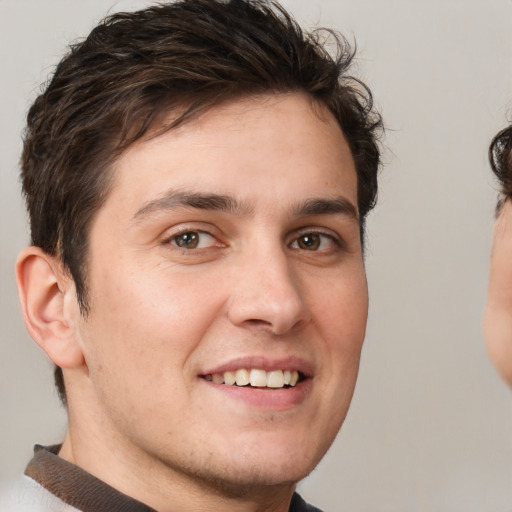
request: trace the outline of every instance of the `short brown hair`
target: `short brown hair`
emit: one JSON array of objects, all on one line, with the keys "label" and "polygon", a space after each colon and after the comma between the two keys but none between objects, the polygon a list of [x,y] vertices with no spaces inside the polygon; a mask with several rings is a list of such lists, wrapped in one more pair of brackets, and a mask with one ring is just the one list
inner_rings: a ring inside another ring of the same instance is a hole
[{"label": "short brown hair", "polygon": [[[180,0],[173,3],[163,3],[135,12],[114,14],[103,20],[85,40],[74,45],[58,65],[51,79],[28,113],[22,158],[22,182],[30,218],[32,243],[49,254],[59,256],[74,280],[82,315],[88,312],[86,262],[90,221],[109,193],[112,164],[128,146],[141,138],[166,115],[179,108],[178,116],[170,125],[162,126],[162,131],[172,128],[198,115],[209,107],[226,99],[251,94],[302,91],[326,105],[335,116],[351,148],[358,176],[358,203],[362,236],[365,217],[375,204],[380,153],[377,141],[382,127],[381,118],[374,110],[371,91],[361,82],[347,74],[354,55],[353,47],[340,35],[330,30],[317,30],[306,34],[278,3],[261,0]],[[61,396],[65,400],[62,372],[57,368],[56,379]]]}]

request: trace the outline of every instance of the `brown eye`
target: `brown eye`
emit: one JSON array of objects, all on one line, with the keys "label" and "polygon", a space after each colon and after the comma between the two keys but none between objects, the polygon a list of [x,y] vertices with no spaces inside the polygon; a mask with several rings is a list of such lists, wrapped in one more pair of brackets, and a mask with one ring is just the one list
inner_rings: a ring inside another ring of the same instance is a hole
[{"label": "brown eye", "polygon": [[177,246],[183,248],[190,249],[194,249],[198,247],[199,241],[199,234],[196,232],[186,232],[178,235],[174,237],[174,241]]},{"label": "brown eye", "polygon": [[317,234],[306,234],[301,236],[297,239],[297,243],[299,248],[305,250],[318,250],[321,244],[321,235]]},{"label": "brown eye", "polygon": [[214,247],[222,247],[223,245],[220,241],[207,232],[199,230],[192,231],[184,231],[169,238],[168,241],[170,244],[186,250],[191,250],[198,249],[196,250],[206,249]]}]

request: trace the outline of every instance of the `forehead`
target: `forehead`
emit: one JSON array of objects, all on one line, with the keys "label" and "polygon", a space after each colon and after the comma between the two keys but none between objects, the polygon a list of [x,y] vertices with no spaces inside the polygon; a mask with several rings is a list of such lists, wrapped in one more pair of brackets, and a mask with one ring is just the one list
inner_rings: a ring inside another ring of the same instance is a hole
[{"label": "forehead", "polygon": [[[290,184],[290,201],[300,182],[307,188],[329,189],[343,188],[348,195],[357,196],[357,186],[353,159],[339,124],[327,107],[304,94],[290,93],[289,94],[256,96],[229,101],[212,107],[199,117],[168,131],[155,129],[146,139],[137,142],[127,149],[113,166],[113,194],[121,201],[136,198],[140,202],[148,201],[172,187],[189,189],[202,188],[204,192],[213,192],[234,195],[243,200],[257,190],[272,196],[269,189],[278,177]],[[276,202],[288,191],[280,190]]]}]

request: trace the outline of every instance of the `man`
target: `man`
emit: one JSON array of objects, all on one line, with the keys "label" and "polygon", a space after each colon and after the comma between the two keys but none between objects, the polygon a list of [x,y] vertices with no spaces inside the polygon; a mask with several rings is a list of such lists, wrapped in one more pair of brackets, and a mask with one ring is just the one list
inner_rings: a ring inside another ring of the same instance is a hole
[{"label": "man", "polygon": [[488,352],[493,363],[503,379],[512,387],[512,268],[511,264],[512,248],[512,125],[497,134],[492,143],[489,152],[491,166],[500,183],[501,189],[501,198],[498,203],[492,250],[488,294],[484,319],[484,336]]},{"label": "man", "polygon": [[37,448],[15,500],[20,509],[35,502],[44,510],[314,511],[294,492],[295,484],[314,468],[332,443],[347,413],[357,376],[368,303],[362,244],[365,218],[376,200],[379,153],[376,141],[381,125],[366,87],[346,74],[353,54],[345,41],[335,35],[336,57],[329,56],[319,34],[305,34],[281,7],[253,1],[186,0],[108,17],[60,62],[50,83],[29,111],[22,161],[22,180],[31,222],[32,245],[19,254],[16,270],[22,310],[28,331],[56,365],[56,384],[68,411],[69,427],[61,446]]}]

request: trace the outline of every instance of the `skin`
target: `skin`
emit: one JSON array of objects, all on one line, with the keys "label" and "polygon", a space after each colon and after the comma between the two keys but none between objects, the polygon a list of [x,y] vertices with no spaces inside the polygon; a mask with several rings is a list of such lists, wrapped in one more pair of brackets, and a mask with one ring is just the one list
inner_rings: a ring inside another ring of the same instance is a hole
[{"label": "skin", "polygon": [[489,356],[501,376],[508,384],[512,387],[512,267],[511,263],[512,247],[512,203],[508,198],[503,205],[497,217],[494,229],[490,266],[490,274],[487,300],[484,317],[484,338]]},{"label": "skin", "polygon": [[[334,439],[346,415],[355,386],[367,317],[368,299],[358,221],[356,172],[350,150],[336,120],[325,108],[303,94],[253,97],[221,104],[178,129],[132,145],[115,164],[113,188],[91,227],[87,277],[91,311],[86,319],[80,315],[73,284],[58,262],[30,247],[19,258],[17,272],[23,312],[31,335],[64,371],[69,407],[69,428],[60,455],[123,492],[159,510],[287,511],[295,484],[316,466]],[[206,381],[203,375],[237,364],[241,366],[298,368],[308,377],[293,390],[259,390],[231,387]],[[184,233],[199,237],[196,248],[179,247]]]}]

